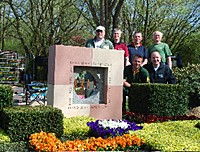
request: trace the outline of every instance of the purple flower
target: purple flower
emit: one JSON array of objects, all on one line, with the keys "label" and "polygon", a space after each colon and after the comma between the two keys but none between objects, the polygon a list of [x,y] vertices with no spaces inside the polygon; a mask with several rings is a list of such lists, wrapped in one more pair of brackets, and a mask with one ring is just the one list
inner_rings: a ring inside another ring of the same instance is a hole
[{"label": "purple flower", "polygon": [[137,126],[137,124],[130,122],[126,120],[113,120],[109,119],[111,120],[97,120],[94,122],[88,122],[87,124],[90,128],[90,134],[91,132],[92,136],[106,138],[110,136],[114,137],[117,136],[121,136],[126,133],[130,130],[139,130],[143,128],[143,126]]}]

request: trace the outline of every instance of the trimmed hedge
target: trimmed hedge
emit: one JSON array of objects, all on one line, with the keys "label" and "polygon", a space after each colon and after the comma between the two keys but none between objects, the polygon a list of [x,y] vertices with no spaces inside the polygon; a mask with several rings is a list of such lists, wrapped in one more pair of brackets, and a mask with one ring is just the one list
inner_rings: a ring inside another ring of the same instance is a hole
[{"label": "trimmed hedge", "polygon": [[13,92],[12,87],[8,85],[4,85],[0,84],[0,109],[5,107],[9,107],[13,106]]},{"label": "trimmed hedge", "polygon": [[63,135],[63,117],[64,117],[61,110],[50,106],[33,106],[35,107],[27,106],[16,106],[14,107],[2,108],[1,114],[0,121],[1,121],[0,125],[3,130],[8,134],[12,142],[19,141],[28,141],[29,136],[33,133],[39,132],[42,131],[49,132],[53,132],[55,133],[57,137],[59,137]]},{"label": "trimmed hedge", "polygon": [[151,114],[159,116],[170,116],[183,115],[188,111],[188,107],[189,99],[187,91],[184,87],[180,85],[168,84],[133,84],[130,90],[130,92],[129,103],[128,103],[130,111],[145,114]]}]

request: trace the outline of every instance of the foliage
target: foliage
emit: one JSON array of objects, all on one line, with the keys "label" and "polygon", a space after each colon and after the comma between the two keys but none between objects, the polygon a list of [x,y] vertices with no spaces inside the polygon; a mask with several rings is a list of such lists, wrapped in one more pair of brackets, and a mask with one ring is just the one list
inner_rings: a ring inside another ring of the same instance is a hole
[{"label": "foliage", "polygon": [[111,137],[104,139],[100,137],[96,138],[95,137],[91,137],[85,140],[81,140],[79,139],[72,141],[69,140],[63,143],[54,136],[56,135],[52,133],[48,133],[41,131],[42,132],[38,133],[31,134],[29,143],[38,151],[97,151],[122,150],[126,149],[126,150],[130,149],[133,150],[133,149],[137,150],[143,143],[143,141],[139,138],[138,138],[134,135],[132,136],[128,134],[124,134],[123,136],[118,136],[113,138]]},{"label": "foliage", "polygon": [[187,120],[185,121],[176,121],[159,123],[143,124],[141,124],[145,127],[141,130],[130,132],[131,134],[135,134],[140,138],[144,139],[144,142],[148,145],[151,150],[168,151],[200,151],[200,133],[199,129],[195,127],[195,123],[200,122],[200,120]]},{"label": "foliage", "polygon": [[106,138],[110,137],[121,136],[126,133],[128,133],[129,130],[138,130],[144,128],[141,126],[137,126],[137,124],[130,122],[126,120],[97,120],[94,122],[88,122],[87,124],[90,128],[89,133],[90,131],[91,136],[98,137]]},{"label": "foliage", "polygon": [[123,41],[131,44],[133,31],[142,31],[143,35],[143,45],[148,47],[152,42],[152,34],[156,29],[164,32],[163,41],[168,43],[173,53],[180,51],[182,56],[184,56],[184,60],[189,57],[189,62],[193,61],[189,52],[199,52],[198,46],[199,34],[196,38],[190,35],[199,31],[199,0],[190,0],[186,1],[170,0],[164,1],[160,0],[154,1],[144,0],[141,4],[141,0],[100,0],[102,1],[92,0],[88,1],[82,0],[77,1],[73,0],[68,1],[60,0],[38,1],[21,1],[23,0],[13,1],[3,0],[0,4],[1,11],[1,20],[0,25],[1,29],[0,34],[1,38],[0,43],[1,48],[6,50],[15,49],[15,51],[20,51],[20,54],[34,54],[35,56],[42,55],[47,56],[48,52],[49,46],[56,44],[73,45],[83,46],[86,39],[93,36],[96,25],[103,24],[106,28],[106,33],[109,39],[112,39],[112,32],[114,27],[121,27],[123,33]]},{"label": "foliage", "polygon": [[[154,31],[158,30],[163,32],[163,41],[169,44],[170,48],[174,53],[178,48],[184,44],[183,41],[185,39],[192,33],[196,33],[199,28],[199,0],[180,1],[176,0],[176,1],[172,0],[162,1],[163,0],[152,1],[144,0],[142,4],[140,0],[129,1],[131,0],[125,2],[120,16],[121,20],[120,24],[124,32],[125,37],[125,41],[130,43],[132,40],[131,34],[135,31],[141,31],[143,34],[143,45],[147,46],[147,47],[151,45],[152,41],[152,35]],[[194,50],[189,50],[192,51]]]},{"label": "foliage", "polygon": [[189,103],[187,90],[183,86],[176,84],[158,84],[154,83],[156,84],[132,84],[132,86],[130,90],[129,103],[129,107],[130,111],[140,113],[147,114],[151,114],[161,116],[169,116],[184,115],[188,110],[188,101]]},{"label": "foliage", "polygon": [[54,132],[59,138],[63,133],[63,115],[61,110],[50,106],[33,106],[35,107],[27,106],[16,106],[14,107],[4,108],[3,107],[0,122],[1,120],[1,127],[9,136],[12,142],[19,141],[27,141],[30,134],[43,130],[47,132]]},{"label": "foliage", "polygon": [[87,126],[87,122],[95,121],[97,119],[87,116],[75,116],[77,117],[72,117],[68,118],[64,117],[63,121],[64,127],[64,134],[61,138],[62,141],[69,139],[71,140],[74,139],[74,140],[78,138],[81,139],[83,139],[87,137],[88,135],[89,127]]},{"label": "foliage", "polygon": [[[4,14],[2,21],[4,22],[0,26],[3,30],[0,36],[3,36],[2,41],[6,42],[4,49],[8,49],[15,48],[19,46],[16,51],[20,50],[19,49],[24,51],[23,54],[32,54],[36,56],[48,56],[48,52],[49,46],[56,44],[66,44],[70,45],[74,44],[71,36],[84,35],[82,31],[87,28],[84,25],[83,20],[81,14],[75,7],[74,1],[53,0],[47,1],[20,1],[22,0],[16,1],[7,1],[3,0],[6,8],[2,10]],[[14,42],[15,46],[11,45],[9,47],[9,41]]]},{"label": "foliage", "polygon": [[6,107],[12,107],[13,105],[13,91],[11,87],[12,86],[7,85],[4,85],[0,84],[0,109]]},{"label": "foliage", "polygon": [[183,65],[187,67],[188,63],[193,64],[198,64],[200,61],[200,48],[199,50],[200,46],[200,30],[198,31],[193,33],[189,36],[188,37],[188,38],[183,41],[181,46],[175,50],[177,51],[175,52],[179,52],[180,56],[181,55],[183,63],[185,64]]},{"label": "foliage", "polygon": [[188,89],[190,98],[190,106],[192,107],[199,106],[200,104],[200,72],[200,64],[187,64],[189,65],[180,69],[178,68],[173,69],[174,74],[177,80],[177,84],[178,83],[182,85],[186,88]]}]

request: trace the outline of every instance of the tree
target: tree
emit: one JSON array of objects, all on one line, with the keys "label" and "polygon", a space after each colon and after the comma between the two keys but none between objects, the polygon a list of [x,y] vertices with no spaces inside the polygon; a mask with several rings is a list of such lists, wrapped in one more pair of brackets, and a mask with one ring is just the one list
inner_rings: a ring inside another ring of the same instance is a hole
[{"label": "tree", "polygon": [[[34,0],[36,1],[28,0],[3,0],[6,7],[3,11],[6,17],[6,20],[9,26],[2,26],[5,27],[9,27],[9,32],[5,34],[5,30],[3,35],[6,35],[6,39],[3,39],[9,43],[14,41],[16,46],[20,41],[20,45],[23,51],[22,54],[26,56],[26,68],[25,72],[31,74],[34,80],[35,72],[35,64],[34,62],[37,56],[43,56],[47,57],[48,55],[49,46],[56,44],[68,44],[72,43],[71,38],[75,33],[81,30],[82,26],[81,24],[79,25],[80,16],[81,13],[77,11],[74,7],[74,1],[72,0],[67,1],[63,0]],[[4,49],[11,48],[13,47],[8,46]],[[79,26],[80,30],[78,30],[77,26]]]},{"label": "tree", "polygon": [[85,1],[86,0],[78,2],[76,6],[79,11],[81,11],[83,16],[93,29],[95,29],[96,26],[101,25],[105,27],[107,31],[106,34],[106,38],[111,37],[112,31],[113,28],[118,27],[118,23],[120,22],[119,18],[120,12],[124,3],[125,0],[91,0]]},{"label": "tree", "polygon": [[151,0],[142,0],[144,1],[137,0],[131,1],[133,0],[127,0],[124,6],[120,15],[121,20],[121,24],[123,27],[126,37],[126,42],[131,42],[131,36],[134,31],[142,31],[143,35],[143,45],[148,47],[152,42],[152,35],[154,31],[159,30],[164,33],[163,41],[169,44],[170,47],[173,53],[182,45],[185,39],[191,34],[198,31],[200,27],[199,25],[200,21],[199,11],[200,7],[200,2],[197,0],[180,1],[178,0],[168,0],[164,1],[160,0],[155,1]]},{"label": "tree", "polygon": [[0,47],[1,45],[1,50],[4,50],[5,46],[5,42],[6,38],[9,33],[9,28],[11,23],[12,25],[12,23],[9,19],[10,11],[7,7],[6,3],[2,2],[0,4],[0,32],[1,42]]},{"label": "tree", "polygon": [[56,44],[67,44],[73,34],[76,30],[76,26],[78,26],[79,21],[80,17],[80,13],[75,9],[72,0],[68,1],[60,0],[39,0],[35,1],[29,0],[21,0],[17,1],[13,0],[3,0],[10,9],[12,16],[8,16],[13,20],[12,26],[13,28],[13,32],[12,38],[19,40],[26,54],[32,54],[35,56],[48,56],[48,50],[49,46]]},{"label": "tree", "polygon": [[182,59],[185,64],[186,67],[188,63],[193,63],[197,64],[200,63],[200,48],[199,50],[200,46],[200,31],[196,33],[193,33],[185,39],[181,46],[177,49],[175,50],[181,55]]},{"label": "tree", "polygon": [[[191,35],[194,33],[198,33],[200,26],[200,18],[199,14],[200,4],[200,0],[189,0],[185,1],[181,0],[164,0],[166,1],[158,0],[157,1],[151,0],[118,0],[69,0],[68,1],[62,0],[34,0],[36,1],[28,0],[5,0],[0,4],[1,12],[1,22],[4,12],[4,23],[0,22],[1,28],[1,36],[4,35],[1,40],[1,44],[5,44],[5,48],[9,48],[6,46],[12,42],[22,48],[26,54],[33,54],[36,56],[48,56],[48,47],[55,44],[74,45],[78,45],[83,46],[86,38],[87,39],[94,35],[92,35],[96,26],[101,24],[107,28],[106,37],[112,39],[112,29],[116,27],[122,28],[123,32],[123,40],[129,44],[132,40],[132,35],[133,31],[141,31],[143,34],[143,43],[147,48],[152,42],[152,34],[156,29],[164,33],[163,42],[168,43],[173,53],[177,52],[181,47],[185,45],[184,43],[189,44],[188,38],[195,38]],[[4,4],[6,7],[3,9]]]}]

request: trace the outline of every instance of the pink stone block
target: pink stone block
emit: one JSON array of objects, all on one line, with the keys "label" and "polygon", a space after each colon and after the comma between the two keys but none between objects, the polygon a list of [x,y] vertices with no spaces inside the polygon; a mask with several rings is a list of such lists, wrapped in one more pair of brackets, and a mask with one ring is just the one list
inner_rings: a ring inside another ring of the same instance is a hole
[{"label": "pink stone block", "polygon": [[48,76],[48,82],[51,84],[60,85],[67,84],[67,85],[71,84],[73,80],[73,67],[76,66],[91,66],[92,64],[92,49],[83,47],[76,47],[60,45],[58,45],[50,47],[49,54],[49,63],[48,72],[50,73]]},{"label": "pink stone block", "polygon": [[107,104],[90,105],[91,109],[90,110],[90,116],[99,119],[122,119],[122,100],[123,96],[122,91],[122,87],[120,86],[109,86],[109,92],[107,98]]},{"label": "pink stone block", "polygon": [[[49,51],[48,68],[48,82],[49,88],[47,96],[47,104],[60,108],[63,112],[66,117],[72,117],[82,115],[86,115],[100,119],[121,119],[122,115],[123,77],[123,52],[110,50],[100,49],[95,49],[82,47],[72,46],[57,45],[50,47]],[[77,66],[82,67],[105,68],[105,76],[100,78],[105,80],[103,85],[104,89],[104,98],[103,104],[84,104],[86,103],[78,104],[73,104],[74,72],[74,67]]]}]

